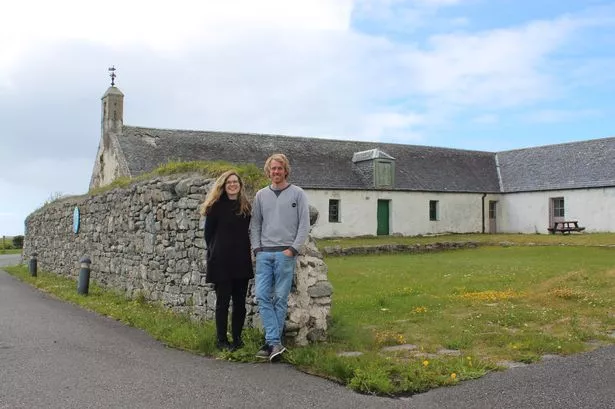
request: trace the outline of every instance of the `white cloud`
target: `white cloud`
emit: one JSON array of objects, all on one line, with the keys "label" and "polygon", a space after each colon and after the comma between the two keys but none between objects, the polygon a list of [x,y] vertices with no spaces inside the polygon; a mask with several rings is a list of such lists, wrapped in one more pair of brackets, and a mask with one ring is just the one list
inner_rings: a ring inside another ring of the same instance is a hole
[{"label": "white cloud", "polygon": [[[37,83],[50,82],[35,67],[71,67],[69,59],[79,66],[81,82],[97,70],[102,77],[107,65],[102,65],[100,55],[106,54],[118,68],[118,84],[127,95],[125,115],[127,123],[132,125],[277,133],[343,138],[382,139],[394,133],[398,139],[407,131],[408,140],[415,140],[425,127],[445,121],[463,107],[493,108],[527,104],[554,95],[560,86],[549,73],[548,57],[563,45],[580,23],[570,18],[533,22],[517,27],[475,33],[436,35],[429,38],[425,48],[347,31],[352,2],[298,1],[301,13],[291,10],[280,0],[266,0],[255,10],[252,2],[244,3],[246,9],[236,15],[220,3],[204,2],[203,6],[183,0],[169,15],[181,14],[182,5],[193,4],[196,17],[208,11],[208,18],[218,22],[215,29],[204,23],[198,35],[180,28],[176,35],[187,39],[171,54],[134,47],[130,41],[142,41],[161,26],[155,16],[163,12],[160,1],[151,4],[152,20],[142,21],[135,18],[140,2],[131,2],[125,12],[135,20],[127,30],[122,23],[114,35],[108,36],[96,29],[97,19],[91,31],[63,28],[51,36],[66,36],[74,32],[86,39],[113,44],[115,40],[129,42],[119,47],[101,44],[93,62],[76,52],[61,53],[35,48],[37,58],[26,66]],[[254,12],[250,27],[271,26],[266,30],[246,30],[243,23]],[[406,102],[407,107],[388,106],[393,100]],[[170,23],[162,32],[175,29],[175,18],[169,18]],[[72,3],[79,10],[79,4],[63,0],[60,9]],[[19,84],[20,91],[33,82],[29,80]],[[71,16],[65,16],[59,23],[67,23]],[[154,35],[146,41],[157,42]],[[35,89],[45,90],[42,83]]]},{"label": "white cloud", "polygon": [[419,114],[411,112],[407,113],[403,113],[388,111],[369,114],[364,117],[362,123],[363,132],[357,135],[358,139],[375,140],[401,140],[407,143],[415,143],[421,141],[422,137],[416,129],[424,123],[424,118]]},{"label": "white cloud", "polygon": [[133,45],[144,46],[157,51],[173,51],[190,45],[219,43],[223,38],[250,37],[250,30],[266,30],[274,32],[281,30],[345,30],[349,29],[352,0],[262,0],[258,1],[248,0],[178,0],[171,2],[164,0],[128,0],[121,3],[97,2],[84,2],[80,0],[58,0],[51,2],[44,0],[23,0],[3,4],[3,15],[12,17],[4,18],[0,28],[0,87],[13,84],[7,74],[33,45],[42,43],[51,44],[69,40],[76,40],[118,47]]},{"label": "white cloud", "polygon": [[482,124],[495,124],[499,122],[499,116],[495,114],[483,114],[485,115],[480,115],[473,118],[472,117],[472,121],[473,123]]},{"label": "white cloud", "polygon": [[410,52],[405,57],[407,65],[412,69],[418,91],[441,102],[466,105],[482,105],[493,104],[502,106],[526,103],[547,97],[553,92],[555,86],[548,70],[548,56],[557,49],[576,28],[575,22],[566,18],[553,21],[534,22],[519,28],[501,29],[472,34],[453,34],[432,36],[429,49]]},{"label": "white cloud", "polygon": [[87,190],[93,164],[93,155],[91,159],[80,158],[72,160],[58,160],[50,158],[29,161],[23,158],[10,165],[12,174],[20,176],[16,178],[0,178],[0,189],[3,199],[0,203],[0,234],[14,235],[23,234],[24,221],[28,215],[41,206],[54,195],[60,193],[67,195],[84,194]]},{"label": "white cloud", "polygon": [[360,21],[368,22],[372,25],[377,25],[381,30],[402,33],[410,33],[419,28],[429,27],[430,25],[443,23],[447,25],[451,24],[456,25],[462,25],[467,24],[467,20],[461,16],[445,22],[438,20],[438,11],[443,8],[459,5],[469,0],[356,0],[353,12],[354,18]]},{"label": "white cloud", "polygon": [[257,2],[250,0],[176,0],[172,4],[165,0],[128,0],[121,3],[85,3],[79,0],[57,0],[53,2],[42,0],[24,0],[7,4],[4,11],[13,18],[3,21],[3,34],[12,34],[18,38],[79,39],[114,45],[137,41],[156,46],[174,43],[204,32],[211,34],[226,26],[241,27],[249,29],[259,28],[284,29],[347,30],[349,23],[349,18],[352,4],[351,0],[293,0],[261,0]]},{"label": "white cloud", "polygon": [[415,0],[415,3],[432,6],[445,6],[456,5],[461,3],[465,0]]},{"label": "white cloud", "polygon": [[560,109],[546,109],[544,110],[539,110],[526,115],[525,120],[538,123],[559,123],[572,121],[589,118],[593,118],[601,116],[601,112],[599,110],[591,109],[568,110]]}]

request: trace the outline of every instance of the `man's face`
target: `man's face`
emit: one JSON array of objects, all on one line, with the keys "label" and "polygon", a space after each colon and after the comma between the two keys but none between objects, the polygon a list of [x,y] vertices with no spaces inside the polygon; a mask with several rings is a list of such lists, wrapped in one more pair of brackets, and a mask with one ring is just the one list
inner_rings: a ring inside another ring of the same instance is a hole
[{"label": "man's face", "polygon": [[272,182],[276,184],[283,183],[286,179],[286,173],[284,168],[281,162],[274,160],[272,160],[270,164],[269,173],[269,177]]}]

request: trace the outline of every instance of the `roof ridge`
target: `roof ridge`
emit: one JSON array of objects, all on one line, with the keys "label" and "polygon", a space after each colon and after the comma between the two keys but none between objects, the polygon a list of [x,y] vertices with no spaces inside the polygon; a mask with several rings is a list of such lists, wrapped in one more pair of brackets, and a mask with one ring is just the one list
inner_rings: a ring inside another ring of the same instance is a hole
[{"label": "roof ridge", "polygon": [[236,131],[199,130],[193,129],[159,128],[123,125],[123,128],[128,128],[147,131],[165,131],[196,134],[215,134],[231,136],[243,135],[244,136],[259,136],[290,139],[313,140],[319,140],[331,142],[338,142],[364,144],[371,144],[377,147],[378,145],[412,147],[426,149],[435,149],[445,151],[458,152],[477,153],[493,155],[497,152],[479,150],[465,149],[428,145],[410,144],[390,142],[331,138],[311,136],[299,136],[283,134],[263,133]]},{"label": "roof ridge", "polygon": [[600,138],[583,140],[564,142],[553,144],[549,144],[533,146],[529,147],[519,148],[509,150],[505,150],[496,152],[496,154],[503,153],[523,151],[540,149],[543,148],[547,148],[563,146],[572,145],[580,145],[599,142],[604,141],[611,140],[615,139],[615,135],[610,137],[604,137]]}]

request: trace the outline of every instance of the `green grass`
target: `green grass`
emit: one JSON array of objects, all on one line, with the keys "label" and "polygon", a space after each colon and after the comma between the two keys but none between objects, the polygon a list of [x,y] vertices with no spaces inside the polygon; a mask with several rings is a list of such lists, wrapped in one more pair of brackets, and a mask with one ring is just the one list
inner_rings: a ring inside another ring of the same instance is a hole
[{"label": "green grass", "polygon": [[[615,343],[608,335],[615,327],[615,316],[610,313],[615,305],[615,249],[593,247],[542,247],[485,247],[434,254],[337,257],[328,258],[329,278],[334,287],[332,344],[321,346],[320,361],[349,361],[344,371],[321,368],[362,391],[384,393],[418,392],[434,386],[480,376],[501,361],[535,362],[544,354],[572,354],[589,348],[587,341]],[[454,358],[437,355],[427,359],[427,366],[422,366],[423,356],[412,351],[383,354],[380,347],[406,343],[416,345],[419,352],[435,354],[440,349],[459,349],[463,356]],[[366,352],[365,360],[336,357],[336,352],[353,350]],[[366,384],[356,379],[357,373],[374,378]],[[380,368],[380,372],[371,371],[373,364]],[[407,383],[410,373],[417,377]],[[349,381],[342,376],[351,373]],[[449,376],[455,372],[455,381]]]},{"label": "green grass", "polygon": [[[291,347],[284,359],[301,370],[339,382],[359,392],[388,395],[412,394],[478,377],[499,368],[499,361],[536,362],[545,354],[568,355],[593,348],[597,345],[615,342],[609,335],[615,328],[615,249],[586,246],[486,246],[481,248],[437,253],[328,257],[329,278],[334,287],[329,341],[305,347]],[[95,285],[89,297],[77,296],[75,281],[42,273],[36,280],[29,277],[24,267],[12,267],[11,273],[60,297],[141,328],[171,346],[235,361],[252,361],[262,336],[255,330],[247,330],[247,347],[239,351],[219,353],[214,348],[214,331],[212,323],[195,323],[185,316],[173,314],[154,304],[128,300],[117,294],[104,292]],[[382,347],[413,343],[417,349],[384,353]],[[442,348],[459,350],[460,356],[449,356],[438,353]],[[339,352],[360,351],[361,356],[340,356]]]},{"label": "green grass", "polygon": [[369,236],[350,238],[339,238],[317,239],[317,244],[320,249],[329,246],[338,246],[345,248],[360,246],[374,246],[386,244],[426,244],[440,242],[463,242],[472,241],[487,244],[498,244],[502,242],[509,242],[515,244],[525,245],[529,244],[556,245],[560,244],[586,246],[589,245],[615,245],[615,234],[609,233],[594,233],[570,234],[564,235],[558,234],[554,235],[548,234],[480,234],[451,234],[432,236],[406,236],[402,237],[388,236]]},{"label": "green grass", "polygon": [[22,249],[0,249],[0,254],[20,254],[22,253]]},{"label": "green grass", "polygon": [[99,188],[91,189],[88,193],[93,195],[100,194],[115,188],[123,188],[137,182],[147,180],[159,176],[179,174],[196,173],[208,178],[215,178],[230,169],[235,169],[240,176],[244,180],[244,185],[248,194],[252,194],[268,184],[268,180],[265,176],[263,170],[252,164],[234,164],[222,161],[209,162],[203,161],[171,161],[160,166],[152,171],[133,178],[123,177],[117,178],[110,184]]},{"label": "green grass", "polygon": [[14,247],[13,242],[13,237],[11,236],[3,236],[5,237],[0,236],[0,255],[9,254],[21,254],[22,250],[23,249],[16,248]]}]

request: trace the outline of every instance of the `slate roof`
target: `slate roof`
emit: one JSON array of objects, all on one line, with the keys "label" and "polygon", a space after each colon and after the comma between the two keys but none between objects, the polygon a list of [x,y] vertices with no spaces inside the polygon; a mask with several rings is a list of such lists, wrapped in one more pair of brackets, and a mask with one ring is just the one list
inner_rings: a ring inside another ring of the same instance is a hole
[{"label": "slate roof", "polygon": [[569,189],[615,186],[615,137],[552,145],[507,151],[497,153],[497,161],[499,165],[503,192],[514,192]]},{"label": "slate roof", "polygon": [[147,172],[170,160],[222,160],[234,163],[253,163],[260,167],[271,153],[283,152],[290,158],[292,168],[291,181],[304,188],[321,189],[373,189],[360,166],[352,161],[356,153],[370,151],[373,156],[395,158],[395,190],[447,192],[505,193],[615,186],[615,137],[497,152],[486,152],[424,146],[258,134],[160,129],[123,126],[123,133],[117,137],[132,176]]},{"label": "slate roof", "polygon": [[395,159],[395,190],[466,192],[500,192],[494,153],[434,147],[381,143],[257,134],[158,129],[124,126],[122,134],[117,137],[125,156],[132,176],[147,172],[170,160],[190,161],[195,160],[222,160],[234,163],[253,163],[260,167],[271,153],[284,152],[290,159],[292,170],[290,180],[303,188],[322,189],[370,189],[352,162],[354,153],[377,148]]}]

